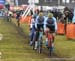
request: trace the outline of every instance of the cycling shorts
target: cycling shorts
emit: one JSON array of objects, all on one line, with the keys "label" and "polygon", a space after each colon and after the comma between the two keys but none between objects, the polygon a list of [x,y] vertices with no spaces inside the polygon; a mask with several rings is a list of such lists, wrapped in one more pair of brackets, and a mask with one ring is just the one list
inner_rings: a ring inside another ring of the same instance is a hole
[{"label": "cycling shorts", "polygon": [[44,30],[44,24],[37,24],[37,30],[40,31],[42,30],[40,29]]},{"label": "cycling shorts", "polygon": [[50,31],[48,32],[53,33],[55,32],[55,25],[48,25],[47,23],[46,27],[49,28]]}]

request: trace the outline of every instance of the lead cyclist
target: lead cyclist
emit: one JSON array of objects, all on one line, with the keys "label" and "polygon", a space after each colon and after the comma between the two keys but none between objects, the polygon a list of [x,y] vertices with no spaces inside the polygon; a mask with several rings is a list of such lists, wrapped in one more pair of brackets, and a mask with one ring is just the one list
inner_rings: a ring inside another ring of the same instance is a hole
[{"label": "lead cyclist", "polygon": [[[48,13],[48,17],[45,19],[44,24],[44,31],[46,35],[46,45],[48,48],[48,42],[47,31],[50,31],[48,32],[52,31],[51,35],[52,33],[53,35],[53,41],[52,46],[52,50],[53,52],[54,44],[55,34],[57,30],[57,24],[56,19],[53,15],[52,13]],[[51,25],[54,25],[54,29],[53,30],[53,26]],[[53,24],[51,24],[52,22]],[[51,23],[48,23],[49,22]],[[54,22],[55,23],[53,23],[53,22]],[[50,26],[49,27],[49,25],[50,25]]]}]

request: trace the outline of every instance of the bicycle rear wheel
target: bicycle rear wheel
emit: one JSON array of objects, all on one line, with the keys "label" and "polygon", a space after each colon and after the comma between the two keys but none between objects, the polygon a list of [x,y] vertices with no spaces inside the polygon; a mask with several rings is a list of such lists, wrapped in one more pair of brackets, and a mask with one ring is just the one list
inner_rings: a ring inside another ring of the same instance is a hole
[{"label": "bicycle rear wheel", "polygon": [[42,47],[39,47],[38,50],[38,51],[40,55],[42,51]]},{"label": "bicycle rear wheel", "polygon": [[42,51],[42,37],[38,42],[38,51],[40,55]]},{"label": "bicycle rear wheel", "polygon": [[49,55],[50,57],[52,54],[52,39],[53,41],[52,36],[50,33],[48,36],[48,43]]}]

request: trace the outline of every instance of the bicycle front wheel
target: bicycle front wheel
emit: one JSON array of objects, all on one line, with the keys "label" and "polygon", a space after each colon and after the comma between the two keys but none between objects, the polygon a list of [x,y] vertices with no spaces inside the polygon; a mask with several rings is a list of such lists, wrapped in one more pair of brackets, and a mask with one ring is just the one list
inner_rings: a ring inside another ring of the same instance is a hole
[{"label": "bicycle front wheel", "polygon": [[42,51],[42,37],[41,40],[38,41],[38,52],[41,53]]}]

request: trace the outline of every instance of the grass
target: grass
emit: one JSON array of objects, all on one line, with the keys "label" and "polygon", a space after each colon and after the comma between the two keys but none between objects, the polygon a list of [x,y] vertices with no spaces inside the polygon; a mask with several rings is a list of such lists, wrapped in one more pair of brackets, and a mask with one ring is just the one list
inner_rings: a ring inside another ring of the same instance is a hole
[{"label": "grass", "polygon": [[[47,54],[38,54],[37,52],[33,51],[31,47],[29,45],[28,41],[29,39],[27,37],[25,38],[18,34],[18,33],[15,27],[10,24],[10,23],[0,20],[0,33],[3,34],[3,38],[4,36],[3,40],[0,41],[0,51],[2,52],[2,56],[1,60],[4,61],[51,61],[49,60],[53,61],[47,57]],[[53,52],[57,55],[57,59],[59,57],[68,58],[66,57],[72,58],[73,57],[74,59],[75,55],[75,40],[70,40],[66,39],[66,36],[64,35],[56,35],[55,40],[55,51]],[[22,27],[25,34],[26,35],[28,36],[29,34],[29,26],[26,24],[21,24],[21,28]],[[16,25],[17,26],[16,22],[14,19],[13,21]],[[67,60],[70,61],[75,61],[75,60]]]},{"label": "grass", "polygon": [[[0,60],[1,61],[39,61],[37,60],[42,61],[46,61],[43,59],[47,57],[43,54],[39,54],[32,50],[33,49],[29,46],[28,42],[28,38],[25,38],[18,34],[18,32],[14,26],[9,22],[8,22],[1,20],[0,21],[0,33],[3,34],[3,38],[0,42],[0,51],[2,54]],[[50,61],[50,59],[48,60]]]},{"label": "grass", "polygon": [[[65,35],[56,35],[55,40],[55,49],[54,53],[59,57],[66,58],[75,58],[75,40],[71,40],[67,39]],[[26,24],[21,24],[21,26],[26,34],[28,35],[29,31],[29,26]],[[69,60],[71,61],[75,61],[75,59],[73,60]]]},{"label": "grass", "polygon": [[56,36],[55,45],[55,53],[59,55],[61,57],[71,57],[72,58],[73,57],[74,59],[75,55],[75,40],[70,40],[66,39],[66,36],[58,36],[60,35]]}]

